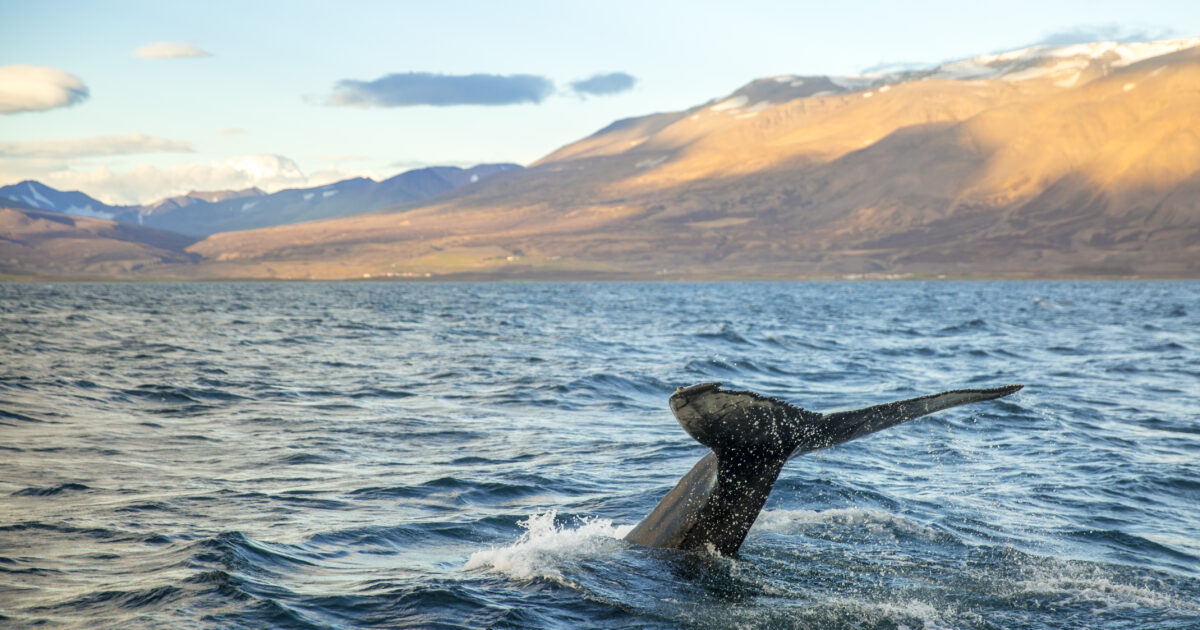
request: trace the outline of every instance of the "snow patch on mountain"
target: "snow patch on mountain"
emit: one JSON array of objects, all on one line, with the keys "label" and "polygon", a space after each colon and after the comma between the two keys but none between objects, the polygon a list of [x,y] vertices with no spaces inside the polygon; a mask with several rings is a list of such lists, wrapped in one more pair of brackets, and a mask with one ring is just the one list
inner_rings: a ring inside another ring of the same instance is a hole
[{"label": "snow patch on mountain", "polygon": [[737,110],[746,105],[749,99],[743,95],[739,95],[727,99],[711,107],[711,111],[724,111]]},{"label": "snow patch on mountain", "polygon": [[67,214],[110,220],[114,218],[114,214],[93,209],[91,203],[81,207],[73,205],[62,211]]},{"label": "snow patch on mountain", "polygon": [[1090,68],[1106,74],[1110,71],[1152,58],[1200,46],[1200,37],[1182,39],[1137,43],[1101,42],[1061,46],[1039,45],[1016,50],[952,61],[923,69],[909,69],[850,76],[830,76],[830,81],[845,91],[861,91],[891,84],[922,80],[952,80],[963,81],[998,80],[1017,82],[1035,79],[1052,79],[1057,86],[1066,88],[1076,86]]},{"label": "snow patch on mountain", "polygon": [[39,205],[36,203],[30,203],[35,207],[46,209],[55,209],[55,204],[47,198],[38,192],[31,182],[27,184],[28,190],[35,200],[46,205]]}]

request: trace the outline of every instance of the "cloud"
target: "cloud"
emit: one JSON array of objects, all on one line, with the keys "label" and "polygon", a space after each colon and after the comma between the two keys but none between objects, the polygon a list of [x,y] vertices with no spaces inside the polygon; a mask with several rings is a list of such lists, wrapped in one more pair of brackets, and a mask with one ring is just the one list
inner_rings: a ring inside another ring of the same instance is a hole
[{"label": "cloud", "polygon": [[189,143],[132,133],[125,135],[26,141],[0,142],[0,156],[63,159],[90,156],[138,154],[143,153],[168,152],[186,153],[195,151]]},{"label": "cloud", "polygon": [[313,185],[293,160],[280,155],[245,155],[207,163],[191,163],[162,168],[146,164],[139,164],[127,169],[115,170],[107,166],[98,166],[88,171],[73,170],[60,163],[55,165],[46,163],[39,172],[31,172],[30,160],[15,160],[0,157],[0,181],[18,181],[31,177],[60,190],[81,190],[105,203],[114,204],[139,204],[198,190],[203,191],[241,189],[256,186],[269,192],[294,187]]},{"label": "cloud", "polygon": [[1105,41],[1128,42],[1140,42],[1161,40],[1173,37],[1176,33],[1173,29],[1156,27],[1133,27],[1114,23],[1098,25],[1078,25],[1048,34],[1029,45],[1049,45],[1058,46]]},{"label": "cloud", "polygon": [[597,74],[587,79],[570,82],[571,89],[580,96],[589,95],[595,95],[600,96],[620,93],[632,89],[636,82],[636,78],[626,73],[620,72],[615,72],[604,74]]},{"label": "cloud", "polygon": [[212,54],[193,45],[169,42],[160,42],[139,47],[133,50],[132,55],[135,57],[153,59],[210,57]]},{"label": "cloud", "polygon": [[368,107],[399,107],[425,105],[436,106],[475,105],[507,105],[525,103],[538,104],[555,91],[554,83],[545,77],[525,74],[511,75],[477,74],[465,75],[446,75],[418,72],[388,74],[374,81],[342,80],[336,84],[334,93],[326,101],[326,105]]},{"label": "cloud", "polygon": [[10,114],[29,111],[40,111],[77,104],[89,97],[89,89],[76,77],[56,68],[22,65],[0,66],[0,114]]}]

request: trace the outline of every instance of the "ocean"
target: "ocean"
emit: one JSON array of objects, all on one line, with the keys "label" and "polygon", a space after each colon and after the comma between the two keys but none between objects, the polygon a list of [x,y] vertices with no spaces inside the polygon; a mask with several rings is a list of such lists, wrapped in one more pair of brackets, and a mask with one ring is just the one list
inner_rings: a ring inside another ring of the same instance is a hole
[{"label": "ocean", "polygon": [[[1200,282],[505,283],[353,283],[0,283],[0,626],[19,628],[1200,628]],[[772,395],[814,411],[846,410],[945,390],[1021,383],[1025,390],[1003,399],[943,411],[788,463],[740,553],[732,557],[639,547],[621,539],[706,451],[674,422],[666,398],[678,387],[709,381]]]}]

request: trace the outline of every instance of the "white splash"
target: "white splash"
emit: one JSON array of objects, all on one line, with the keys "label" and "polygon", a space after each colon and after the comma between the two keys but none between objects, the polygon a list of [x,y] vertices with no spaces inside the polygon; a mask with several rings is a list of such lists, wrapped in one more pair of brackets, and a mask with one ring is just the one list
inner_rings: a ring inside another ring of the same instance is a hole
[{"label": "white splash", "polygon": [[1025,567],[1025,579],[1016,581],[1009,589],[1017,596],[1036,596],[1043,599],[1055,600],[1054,605],[1066,606],[1091,605],[1093,614],[1098,614],[1125,609],[1145,607],[1177,610],[1182,613],[1193,614],[1200,612],[1200,603],[1178,599],[1158,588],[1153,584],[1134,584],[1122,582],[1112,574],[1112,570],[1102,565],[1087,563],[1070,562],[1048,566]]},{"label": "white splash", "polygon": [[506,574],[517,579],[529,579],[537,577],[562,580],[558,567],[563,561],[622,548],[621,540],[634,526],[614,526],[609,519],[584,519],[575,529],[556,524],[556,510],[531,516],[519,524],[526,530],[514,544],[472,553],[464,566],[465,570],[480,569]]},{"label": "white splash", "polygon": [[857,508],[839,508],[821,511],[805,510],[762,510],[753,527],[757,529],[787,533],[808,524],[825,524],[848,525],[859,527],[871,534],[889,536],[894,532],[898,531],[926,538],[935,538],[939,536],[937,531],[905,518],[881,510]]}]

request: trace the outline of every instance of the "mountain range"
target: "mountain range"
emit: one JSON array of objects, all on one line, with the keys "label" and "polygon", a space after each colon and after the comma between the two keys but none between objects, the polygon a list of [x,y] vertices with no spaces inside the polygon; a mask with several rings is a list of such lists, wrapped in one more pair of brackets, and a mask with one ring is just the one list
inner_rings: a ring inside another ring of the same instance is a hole
[{"label": "mountain range", "polygon": [[189,259],[139,267],[134,273],[157,276],[339,278],[370,276],[429,277],[779,278],[893,275],[1013,276],[1018,277],[1101,276],[1199,277],[1200,273],[1200,38],[1159,42],[1040,46],[942,64],[927,69],[853,77],[781,76],[755,80],[732,93],[686,110],[625,119],[553,152],[527,168],[415,203],[304,223],[213,233],[177,251]]},{"label": "mountain range", "polygon": [[256,188],[233,191],[192,192],[139,206],[111,206],[77,191],[63,192],[35,181],[26,181],[0,188],[0,200],[22,203],[26,207],[135,224],[176,232],[188,236],[204,236],[220,232],[242,230],[338,217],[420,201],[468,184],[485,180],[495,175],[522,168],[515,164],[485,164],[466,169],[446,166],[414,169],[379,182],[365,178],[353,178],[318,187],[284,190],[268,194]]}]

